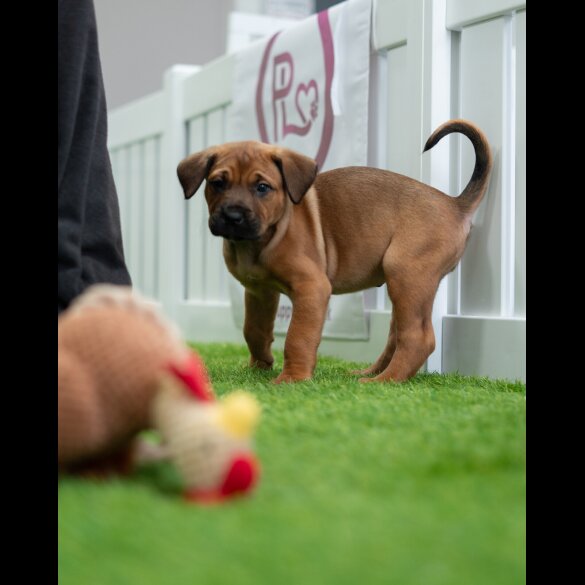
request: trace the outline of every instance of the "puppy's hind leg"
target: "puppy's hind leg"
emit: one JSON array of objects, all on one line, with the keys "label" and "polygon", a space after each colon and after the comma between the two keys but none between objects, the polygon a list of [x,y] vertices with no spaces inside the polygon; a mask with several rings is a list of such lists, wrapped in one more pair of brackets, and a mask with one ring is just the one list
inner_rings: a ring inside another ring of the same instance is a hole
[{"label": "puppy's hind leg", "polygon": [[396,349],[396,322],[394,310],[393,309],[391,318],[390,329],[388,339],[385,347],[381,354],[371,366],[365,369],[359,370],[354,370],[350,373],[354,375],[368,376],[374,374],[378,374],[385,370],[392,358]]},{"label": "puppy's hind leg", "polygon": [[395,349],[391,359],[383,371],[373,378],[361,378],[360,382],[381,381],[404,381],[414,376],[435,348],[435,338],[432,323],[432,305],[442,275],[434,273],[433,267],[427,265],[419,259],[413,259],[399,253],[389,255],[385,262],[385,272],[387,276],[388,288],[393,307]]}]

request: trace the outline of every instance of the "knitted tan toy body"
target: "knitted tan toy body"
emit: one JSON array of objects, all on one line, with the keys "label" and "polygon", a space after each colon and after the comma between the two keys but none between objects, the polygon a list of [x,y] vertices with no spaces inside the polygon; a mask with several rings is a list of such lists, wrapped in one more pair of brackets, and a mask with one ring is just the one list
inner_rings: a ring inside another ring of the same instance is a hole
[{"label": "knitted tan toy body", "polygon": [[219,501],[252,488],[258,475],[258,466],[252,452],[251,435],[259,415],[259,407],[254,398],[242,391],[216,401],[203,363],[182,341],[173,325],[154,309],[152,303],[125,287],[100,285],[90,288],[59,318],[58,349],[58,461],[61,470],[129,471],[132,465],[132,446],[138,432],[151,428],[159,430],[170,458],[175,464],[185,483],[185,497],[197,501]]},{"label": "knitted tan toy body", "polygon": [[58,327],[58,457],[60,468],[97,459],[115,458],[129,448],[131,441],[138,432],[151,426],[150,405],[157,388],[160,372],[167,364],[184,359],[185,349],[171,332],[139,304],[118,304],[104,300],[103,304],[85,306],[80,303],[61,315]]}]

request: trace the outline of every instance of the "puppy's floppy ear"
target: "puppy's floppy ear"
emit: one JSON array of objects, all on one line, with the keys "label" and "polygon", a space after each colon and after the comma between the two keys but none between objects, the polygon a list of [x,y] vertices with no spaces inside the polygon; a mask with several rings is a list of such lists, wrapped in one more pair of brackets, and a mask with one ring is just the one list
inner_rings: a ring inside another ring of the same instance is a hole
[{"label": "puppy's floppy ear", "polygon": [[193,154],[180,162],[177,168],[177,174],[185,195],[186,200],[191,198],[199,188],[204,179],[206,179],[216,159],[216,153],[211,149],[207,149]]},{"label": "puppy's floppy ear", "polygon": [[315,179],[318,169],[317,164],[313,159],[288,149],[276,149],[272,157],[281,174],[284,188],[287,193],[294,204],[298,204],[311,186]]}]

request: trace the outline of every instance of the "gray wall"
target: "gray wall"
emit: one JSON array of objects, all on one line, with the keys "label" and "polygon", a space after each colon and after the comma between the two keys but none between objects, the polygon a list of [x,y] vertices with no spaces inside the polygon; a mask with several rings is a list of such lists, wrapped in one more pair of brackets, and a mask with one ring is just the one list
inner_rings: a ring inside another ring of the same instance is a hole
[{"label": "gray wall", "polygon": [[[94,0],[96,12],[101,59],[108,110],[160,89],[164,70],[175,64],[192,64],[203,65],[225,53],[228,13],[233,10],[256,12],[267,12],[265,0]],[[315,5],[318,12],[335,4],[340,0],[316,0]]]},{"label": "gray wall", "polygon": [[177,63],[202,65],[225,53],[227,14],[232,8],[232,0],[94,0],[96,12],[102,66],[108,110],[160,89],[163,72],[172,65]]}]

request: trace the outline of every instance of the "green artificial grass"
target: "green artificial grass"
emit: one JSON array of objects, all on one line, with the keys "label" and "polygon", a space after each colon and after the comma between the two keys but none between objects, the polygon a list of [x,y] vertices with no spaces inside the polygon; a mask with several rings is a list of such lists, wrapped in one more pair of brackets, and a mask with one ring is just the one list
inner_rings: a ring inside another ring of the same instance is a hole
[{"label": "green artificial grass", "polygon": [[313,381],[277,386],[270,384],[282,363],[282,354],[277,352],[277,368],[272,373],[247,369],[247,349],[232,344],[195,345],[206,362],[218,396],[241,387],[253,393],[264,407],[255,445],[264,471],[253,495],[211,508],[184,503],[179,494],[180,483],[170,463],[152,464],[137,471],[132,477],[101,482],[64,477],[59,482],[59,583],[63,585],[345,585],[513,585],[525,583],[525,385],[456,375],[420,374],[403,385],[359,384],[348,370],[359,365],[321,356]]}]

